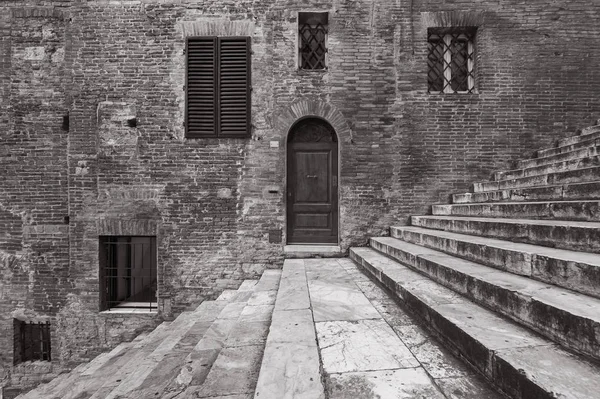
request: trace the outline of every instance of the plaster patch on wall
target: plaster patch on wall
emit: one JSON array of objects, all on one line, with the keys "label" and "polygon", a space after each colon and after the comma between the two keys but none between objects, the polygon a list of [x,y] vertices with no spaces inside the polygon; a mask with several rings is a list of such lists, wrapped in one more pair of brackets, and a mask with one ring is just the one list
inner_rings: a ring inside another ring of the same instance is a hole
[{"label": "plaster patch on wall", "polygon": [[138,131],[136,127],[131,127],[129,121],[136,119],[136,110],[134,105],[123,102],[117,102],[105,101],[99,103],[97,109],[97,119],[100,142],[100,150],[105,154],[119,154],[132,156],[137,152]]},{"label": "plaster patch on wall", "polygon": [[177,24],[176,29],[180,31],[183,37],[198,36],[253,36],[256,27],[253,21],[232,21],[220,18],[203,18],[195,21],[182,21]]}]

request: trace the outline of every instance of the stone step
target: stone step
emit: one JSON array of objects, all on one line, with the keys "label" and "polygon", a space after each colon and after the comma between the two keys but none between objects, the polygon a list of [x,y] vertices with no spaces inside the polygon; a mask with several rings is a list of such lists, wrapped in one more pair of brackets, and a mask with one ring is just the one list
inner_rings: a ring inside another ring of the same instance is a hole
[{"label": "stone step", "polygon": [[507,189],[485,192],[456,194],[452,195],[452,204],[495,202],[505,202],[516,201],[520,202],[527,201],[536,201],[553,200],[557,201],[564,200],[578,200],[595,199],[600,198],[600,181],[590,182],[542,186],[544,187]]},{"label": "stone step", "polygon": [[173,331],[178,331],[183,328],[187,330],[195,313],[205,311],[213,305],[209,303],[203,303],[194,311],[182,312],[173,322],[163,322],[145,338],[129,348],[121,352],[109,362],[103,363],[100,367],[90,368],[82,373],[72,384],[60,390],[53,392],[55,398],[61,398],[68,399],[84,397],[102,397],[107,395],[110,391],[121,383],[131,371],[136,369],[150,354],[162,345],[168,345],[169,337]]},{"label": "stone step", "polygon": [[432,205],[432,214],[442,216],[466,216],[500,218],[515,218],[559,220],[600,221],[600,200],[592,201],[562,201],[528,202],[492,203],[477,203],[442,205]]},{"label": "stone step", "polygon": [[291,259],[285,259],[274,311],[266,344],[254,397],[259,398],[290,398],[325,399],[325,392],[321,377],[319,353],[317,346],[317,340],[310,303],[306,273],[303,260]]},{"label": "stone step", "polygon": [[577,135],[557,140],[557,147],[560,147],[577,143],[592,138],[600,137],[600,124],[596,124],[582,129],[579,135]]},{"label": "stone step", "polygon": [[569,140],[573,140],[575,142],[568,144],[565,138],[565,145],[561,145],[557,147],[540,150],[536,151],[536,157],[541,158],[559,154],[571,152],[580,149],[596,145],[600,145],[600,137],[595,133],[591,133],[585,135],[568,138]]},{"label": "stone step", "polygon": [[227,307],[228,303],[223,301],[205,301],[193,312],[189,316],[184,323],[179,324],[177,328],[169,329],[169,335],[151,352],[145,357],[137,357],[121,368],[118,372],[113,375],[113,381],[108,381],[90,397],[96,399],[107,399],[145,397],[152,397],[161,392],[180,370],[182,362],[217,318]]},{"label": "stone step", "polygon": [[529,277],[543,282],[552,284],[585,294],[600,298],[600,255],[563,249],[551,248],[490,238],[472,236],[411,226],[394,226],[390,228],[391,236],[407,242],[423,246],[512,273]]},{"label": "stone step", "polygon": [[411,216],[411,224],[415,226],[464,234],[503,239],[555,248],[559,248],[589,252],[600,253],[600,223],[596,222],[567,221],[553,220],[529,220],[525,219],[485,218],[442,216]]},{"label": "stone step", "polygon": [[587,154],[581,157],[566,160],[547,163],[541,165],[511,170],[494,172],[492,180],[497,181],[522,178],[542,175],[552,173],[561,172],[592,167],[596,167],[600,165],[600,146],[587,148]]},{"label": "stone step", "polygon": [[595,399],[600,391],[600,367],[566,351],[557,345],[525,328],[476,304],[447,288],[369,248],[351,248],[350,257],[370,275],[387,287],[391,294],[418,317],[454,352],[466,360],[509,396],[515,399],[554,399],[558,397],[586,399]]},{"label": "stone step", "polygon": [[567,347],[600,360],[600,341],[595,332],[600,330],[600,299],[587,296],[561,288],[462,259],[431,249],[389,237],[371,238],[370,243],[372,248],[423,274],[446,287],[451,289],[479,304],[502,314],[518,322]]},{"label": "stone step", "polygon": [[[230,327],[229,331],[222,335],[223,339],[219,340],[212,339],[200,341],[187,361],[190,378],[186,388],[181,393],[181,398],[212,397],[252,397],[255,390],[264,349],[281,275],[281,270],[266,270],[259,281],[253,288],[253,292],[239,316]],[[206,357],[214,359],[208,371],[203,369],[207,362]]]},{"label": "stone step", "polygon": [[593,144],[593,146],[587,147],[564,153],[553,155],[547,157],[526,159],[520,160],[516,162],[515,169],[524,169],[533,168],[556,163],[565,162],[578,159],[595,156],[599,155],[600,147]]},{"label": "stone step", "polygon": [[549,186],[596,181],[600,180],[600,167],[591,167],[587,168],[556,172],[533,176],[495,181],[473,183],[473,192],[477,193],[482,192],[519,188],[523,188]]}]

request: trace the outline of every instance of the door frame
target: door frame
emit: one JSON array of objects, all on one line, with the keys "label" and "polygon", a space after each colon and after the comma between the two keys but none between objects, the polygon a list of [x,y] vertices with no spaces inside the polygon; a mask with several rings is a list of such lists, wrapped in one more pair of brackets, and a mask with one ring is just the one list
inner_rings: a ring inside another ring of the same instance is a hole
[{"label": "door frame", "polygon": [[[330,246],[335,245],[339,246],[341,243],[341,219],[340,204],[341,168],[341,144],[339,135],[331,123],[324,118],[316,115],[306,115],[301,118],[297,119],[289,128],[285,135],[284,148],[284,203],[285,207],[284,212],[285,217],[284,228],[285,236],[284,245],[301,245]],[[288,199],[289,153],[290,149],[288,144],[289,140],[289,135],[297,124],[307,119],[317,119],[329,125],[334,134],[336,139],[337,154],[337,166],[336,170],[337,174],[337,184],[335,188],[337,192],[336,210],[337,220],[337,243],[289,243],[288,230],[288,205],[289,207]]]}]

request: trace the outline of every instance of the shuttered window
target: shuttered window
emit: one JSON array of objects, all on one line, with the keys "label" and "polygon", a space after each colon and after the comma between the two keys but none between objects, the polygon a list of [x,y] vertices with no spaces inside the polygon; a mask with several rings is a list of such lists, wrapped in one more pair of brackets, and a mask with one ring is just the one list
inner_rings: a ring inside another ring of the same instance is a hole
[{"label": "shuttered window", "polygon": [[250,88],[251,59],[250,54],[250,37],[192,37],[187,39],[186,132],[186,138],[243,138],[250,137],[250,113],[251,109]]}]

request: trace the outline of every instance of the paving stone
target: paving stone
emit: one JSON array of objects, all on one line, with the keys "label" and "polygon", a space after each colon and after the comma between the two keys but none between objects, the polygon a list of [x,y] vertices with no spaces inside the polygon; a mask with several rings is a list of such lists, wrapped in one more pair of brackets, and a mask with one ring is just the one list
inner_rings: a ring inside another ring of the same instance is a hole
[{"label": "paving stone", "polygon": [[306,273],[303,260],[288,260],[284,260],[284,265],[279,288],[277,295],[275,309],[277,310],[300,309],[307,309],[310,305],[308,290],[308,286],[306,278]]},{"label": "paving stone", "polygon": [[327,385],[330,399],[347,399],[351,398],[372,399],[394,398],[397,399],[445,399],[422,368],[408,368],[404,369],[360,372],[354,372],[338,374],[333,374],[329,377]]},{"label": "paving stone", "polygon": [[327,281],[315,280],[309,280],[309,289],[314,318],[315,321],[340,320],[351,320],[374,319],[382,317],[356,285],[354,289],[336,285],[331,285]]},{"label": "paving stone", "polygon": [[234,325],[226,340],[225,345],[227,347],[251,345],[264,345],[269,331],[270,321],[266,320],[249,322],[241,320]]},{"label": "paving stone", "polygon": [[319,322],[315,324],[324,370],[328,373],[338,373],[352,371],[375,370],[415,367],[419,364],[408,349],[384,320],[339,321]]},{"label": "paving stone", "polygon": [[250,346],[224,348],[219,355],[212,367],[204,383],[198,391],[198,397],[203,398],[217,396],[223,396],[235,394],[249,394],[253,393],[255,388],[264,348],[260,345],[252,345]]},{"label": "paving stone", "polygon": [[448,399],[505,399],[505,396],[499,393],[490,387],[489,383],[479,376],[475,375],[471,375],[467,377],[453,377],[449,378],[435,379],[435,383],[445,396]]},{"label": "paving stone", "polygon": [[255,306],[246,306],[241,313],[240,319],[246,322],[261,321],[270,321],[271,317],[274,307],[274,305],[259,305]]},{"label": "paving stone", "polygon": [[268,342],[285,343],[294,343],[309,346],[316,346],[316,334],[312,316],[312,312],[308,309],[300,309],[298,310],[274,311],[268,337]]},{"label": "paving stone", "polygon": [[263,363],[258,380],[255,397],[269,399],[273,398],[290,399],[296,398],[325,399],[324,388],[321,381],[319,355],[316,345],[305,345],[292,342],[280,343],[273,342],[267,345],[264,352]]}]

